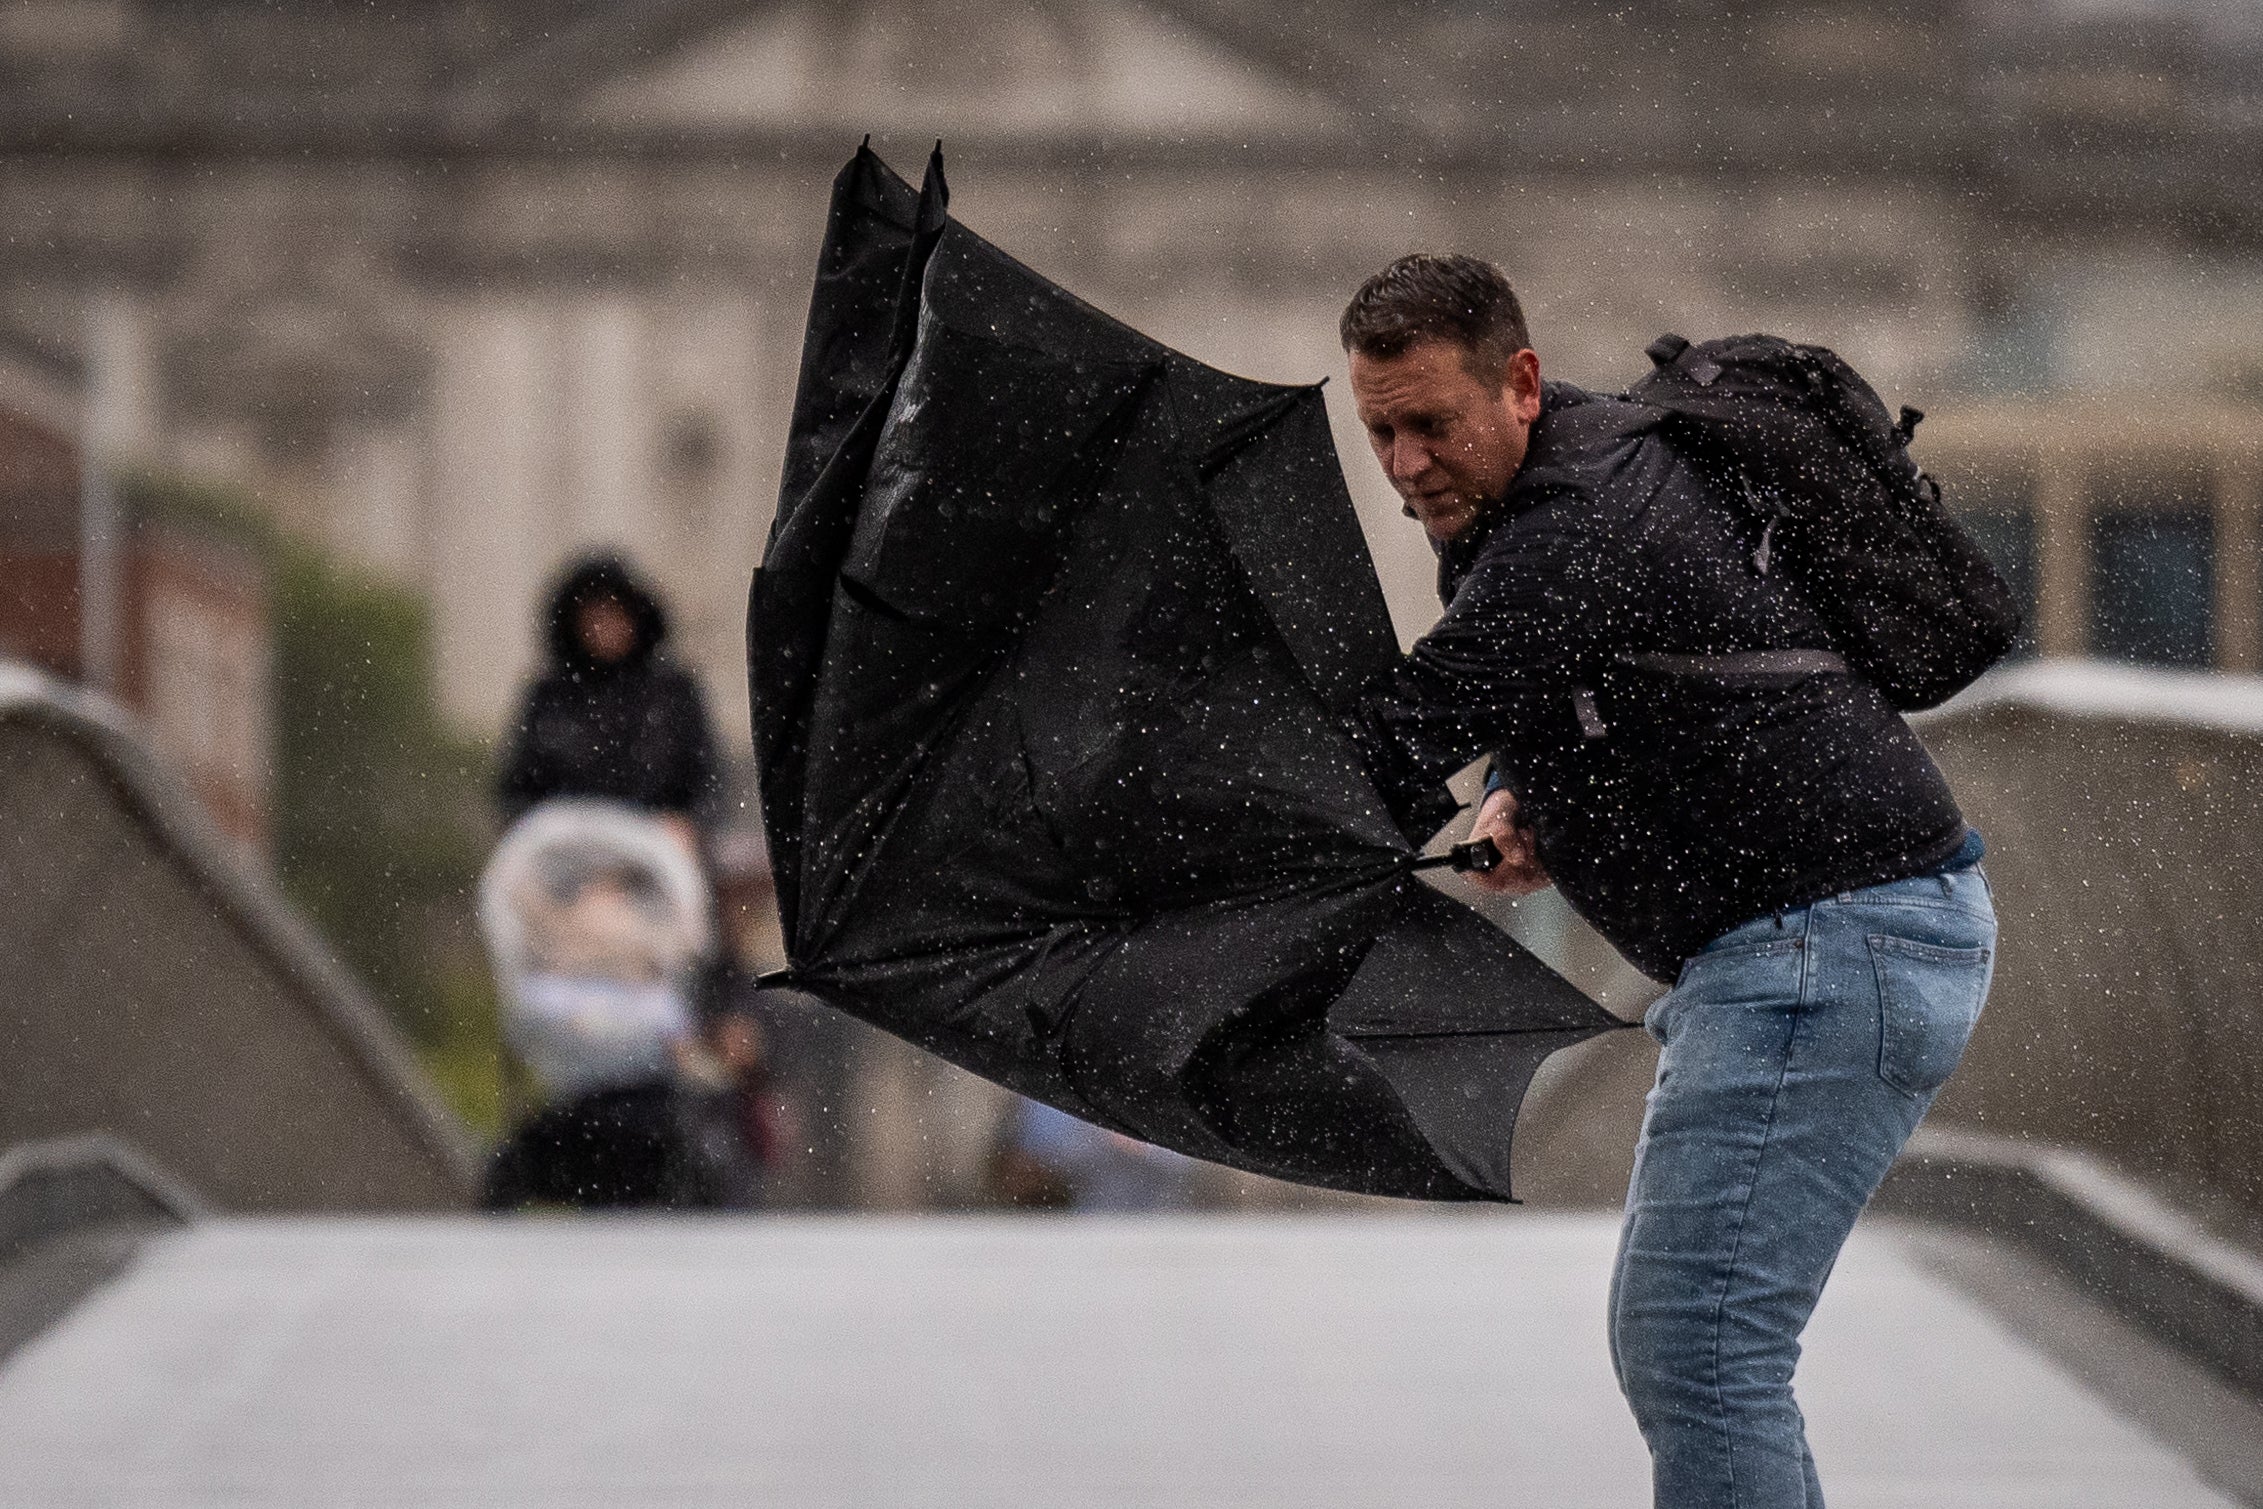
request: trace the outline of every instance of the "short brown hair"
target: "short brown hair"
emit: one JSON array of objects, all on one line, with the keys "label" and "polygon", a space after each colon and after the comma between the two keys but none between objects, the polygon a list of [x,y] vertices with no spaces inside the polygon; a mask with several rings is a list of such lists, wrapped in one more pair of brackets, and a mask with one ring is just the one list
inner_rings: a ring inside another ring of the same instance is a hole
[{"label": "short brown hair", "polygon": [[1375,358],[1391,358],[1423,339],[1446,339],[1461,345],[1472,374],[1488,380],[1499,380],[1515,353],[1531,345],[1523,310],[1504,272],[1492,262],[1465,254],[1416,254],[1402,257],[1371,277],[1357,290],[1344,312],[1338,327],[1344,350]]}]

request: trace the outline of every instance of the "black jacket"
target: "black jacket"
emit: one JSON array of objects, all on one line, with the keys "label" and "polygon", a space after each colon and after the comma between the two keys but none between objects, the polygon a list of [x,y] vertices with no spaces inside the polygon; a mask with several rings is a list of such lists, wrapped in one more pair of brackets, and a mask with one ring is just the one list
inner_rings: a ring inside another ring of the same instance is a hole
[{"label": "black jacket", "polygon": [[1967,830],[1945,781],[1907,726],[1873,689],[1843,672],[1690,673],[1629,664],[1638,655],[1708,655],[1828,647],[1821,623],[1781,580],[1755,570],[1752,532],[1654,428],[1652,410],[1550,383],[1525,462],[1508,493],[1440,554],[1445,617],[1360,702],[1350,726],[1369,768],[1397,810],[1409,811],[1424,791],[1488,751],[1535,831],[1540,854],[1566,899],[1647,975],[1670,981],[1688,957],[1737,924],[1839,892],[1925,872],[1957,853]]},{"label": "black jacket", "polygon": [[[507,820],[548,798],[566,796],[608,798],[656,812],[705,817],[718,789],[718,765],[712,728],[698,687],[662,653],[668,630],[664,613],[653,594],[618,562],[598,558],[572,569],[553,595],[548,624],[550,668],[530,689],[507,745],[497,794]],[[636,647],[624,661],[609,665],[594,662],[580,644],[574,625],[575,608],[584,598],[611,595],[628,608],[638,627]]]}]

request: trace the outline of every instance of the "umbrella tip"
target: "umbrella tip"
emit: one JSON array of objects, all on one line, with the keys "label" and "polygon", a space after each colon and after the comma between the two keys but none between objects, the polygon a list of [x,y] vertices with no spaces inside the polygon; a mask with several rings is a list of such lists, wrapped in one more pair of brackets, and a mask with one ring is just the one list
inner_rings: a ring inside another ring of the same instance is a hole
[{"label": "umbrella tip", "polygon": [[927,200],[931,194],[938,212],[947,207],[949,200],[949,190],[943,162],[942,141],[938,137],[931,152],[922,188],[922,200]]}]

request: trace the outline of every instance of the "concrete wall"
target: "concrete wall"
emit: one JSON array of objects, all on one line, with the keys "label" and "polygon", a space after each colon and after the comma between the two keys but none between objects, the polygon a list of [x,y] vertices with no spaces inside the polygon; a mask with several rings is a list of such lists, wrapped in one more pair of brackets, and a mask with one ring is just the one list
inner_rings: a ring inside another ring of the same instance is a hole
[{"label": "concrete wall", "polygon": [[1990,847],[1988,865],[2003,928],[1997,979],[1982,1027],[1937,1108],[1943,1119],[2085,1147],[2131,1171],[2221,1196],[2263,1219],[2263,864],[2263,680],[2047,662],[2011,673],[1995,688],[1927,722],[1923,733]]},{"label": "concrete wall", "polygon": [[469,1203],[475,1161],[464,1134],[434,1096],[404,1045],[275,893],[238,864],[185,795],[145,757],[118,713],[19,667],[0,663],[0,1146],[91,1131],[112,1133],[155,1158],[219,1208],[234,1211],[346,1211],[445,1208]]}]

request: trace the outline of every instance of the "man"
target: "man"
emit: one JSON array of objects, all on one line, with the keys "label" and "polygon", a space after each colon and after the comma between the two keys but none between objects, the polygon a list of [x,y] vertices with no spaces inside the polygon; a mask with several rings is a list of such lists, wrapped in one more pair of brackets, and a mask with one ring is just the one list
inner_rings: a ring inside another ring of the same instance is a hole
[{"label": "man", "polygon": [[1552,884],[1635,964],[1674,987],[1645,1017],[1663,1052],[1639,1143],[1612,1292],[1609,1332],[1617,1375],[1652,1452],[1657,1504],[1675,1509],[1815,1509],[1824,1502],[1790,1385],[1801,1333],[1849,1229],[1962,1053],[1988,988],[1996,931],[1979,843],[1926,752],[1878,693],[1818,651],[1831,643],[1812,609],[1781,579],[1756,567],[1754,532],[1634,405],[1544,381],[1516,297],[1498,268],[1468,256],[1410,256],[1360,288],[1341,320],[1355,403],[1379,462],[1438,552],[1445,617],[1355,710],[1351,731],[1385,795],[1401,801],[1490,752],[1494,765],[1471,833],[1499,846],[1505,862],[1480,884],[1515,895]]}]

